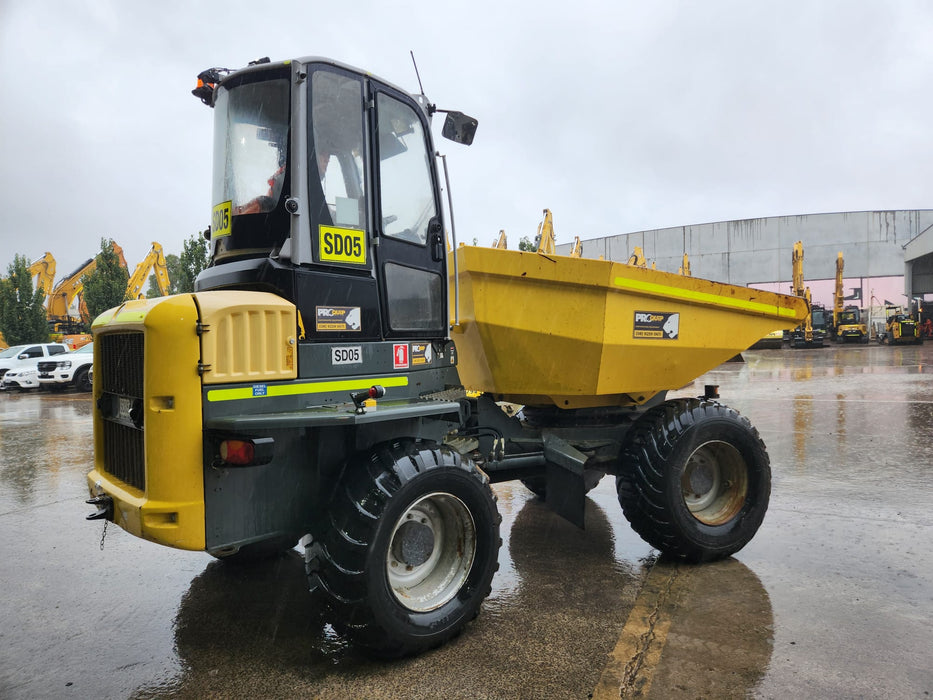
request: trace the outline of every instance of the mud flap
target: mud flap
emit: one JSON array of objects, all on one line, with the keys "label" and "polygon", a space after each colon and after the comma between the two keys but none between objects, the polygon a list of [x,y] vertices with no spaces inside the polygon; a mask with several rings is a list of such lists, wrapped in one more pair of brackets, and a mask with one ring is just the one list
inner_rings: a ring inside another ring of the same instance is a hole
[{"label": "mud flap", "polygon": [[546,505],[556,513],[581,529],[584,528],[585,495],[586,491],[583,476],[587,456],[559,437],[548,433],[543,436],[544,456],[547,461],[546,472]]}]

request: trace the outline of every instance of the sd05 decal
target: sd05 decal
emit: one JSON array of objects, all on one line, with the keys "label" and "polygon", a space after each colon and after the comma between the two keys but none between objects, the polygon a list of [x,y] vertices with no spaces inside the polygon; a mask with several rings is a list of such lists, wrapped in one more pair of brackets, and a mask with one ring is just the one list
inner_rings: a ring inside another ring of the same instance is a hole
[{"label": "sd05 decal", "polygon": [[212,239],[230,235],[231,233],[231,216],[232,202],[228,200],[213,207],[212,211],[211,228],[211,235]]},{"label": "sd05 decal", "polygon": [[359,265],[367,265],[365,230],[321,225],[319,229],[319,253],[320,261],[327,262],[347,263]]},{"label": "sd05 decal", "polygon": [[633,338],[673,340],[679,337],[679,313],[635,311],[634,315]]}]

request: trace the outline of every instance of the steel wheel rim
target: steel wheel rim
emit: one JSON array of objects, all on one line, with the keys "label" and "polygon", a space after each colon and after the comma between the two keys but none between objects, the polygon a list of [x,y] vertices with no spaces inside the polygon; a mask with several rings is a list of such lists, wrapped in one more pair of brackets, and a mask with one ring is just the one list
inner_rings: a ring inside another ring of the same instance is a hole
[{"label": "steel wheel rim", "polygon": [[424,612],[436,609],[453,599],[466,581],[476,555],[476,528],[470,511],[460,499],[448,493],[437,492],[423,496],[409,506],[393,527],[386,559],[387,578],[392,594],[401,605],[412,611]]},{"label": "steel wheel rim", "polygon": [[686,461],[681,478],[681,491],[684,502],[691,515],[703,524],[712,526],[724,524],[734,518],[741,510],[746,500],[748,491],[748,471],[746,463],[739,451],[731,444],[720,441],[711,441],[701,445],[694,450]]}]

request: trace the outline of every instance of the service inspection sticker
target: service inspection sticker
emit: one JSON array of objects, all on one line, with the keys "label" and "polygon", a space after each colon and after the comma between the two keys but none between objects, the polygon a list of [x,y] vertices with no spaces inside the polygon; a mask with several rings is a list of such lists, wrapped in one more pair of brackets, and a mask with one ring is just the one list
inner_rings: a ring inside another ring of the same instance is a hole
[{"label": "service inspection sticker", "polygon": [[430,344],[411,344],[411,365],[414,366],[431,364],[433,357],[433,352]]},{"label": "service inspection sticker", "polygon": [[332,348],[332,365],[339,365],[358,364],[362,363],[362,351],[361,346],[343,346]]},{"label": "service inspection sticker", "polygon": [[317,306],[315,310],[316,323],[315,327],[317,331],[361,331],[361,312],[360,307],[327,307]]},{"label": "service inspection sticker", "polygon": [[211,238],[213,239],[230,235],[231,233],[231,216],[232,208],[231,201],[226,201],[213,207],[212,211],[211,228]]},{"label": "service inspection sticker", "polygon": [[633,338],[674,340],[678,338],[679,332],[679,313],[635,311],[634,315]]},{"label": "service inspection sticker", "polygon": [[367,265],[366,252],[365,230],[321,225],[319,229],[319,257],[321,262],[334,262],[361,265]]}]

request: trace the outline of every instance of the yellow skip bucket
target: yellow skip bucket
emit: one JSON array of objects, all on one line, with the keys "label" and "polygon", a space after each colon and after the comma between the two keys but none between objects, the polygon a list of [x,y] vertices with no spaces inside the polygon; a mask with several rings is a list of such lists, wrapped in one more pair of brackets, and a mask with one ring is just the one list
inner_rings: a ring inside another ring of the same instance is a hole
[{"label": "yellow skip bucket", "polygon": [[[642,403],[660,391],[676,389],[746,349],[770,331],[798,326],[807,315],[807,303],[801,298],[658,271],[615,262],[462,245],[456,252],[459,284],[459,320],[451,334],[457,347],[460,378],[466,388],[491,393],[498,399],[529,405],[556,405],[565,409]],[[453,305],[455,292],[452,278],[450,299]]]}]

